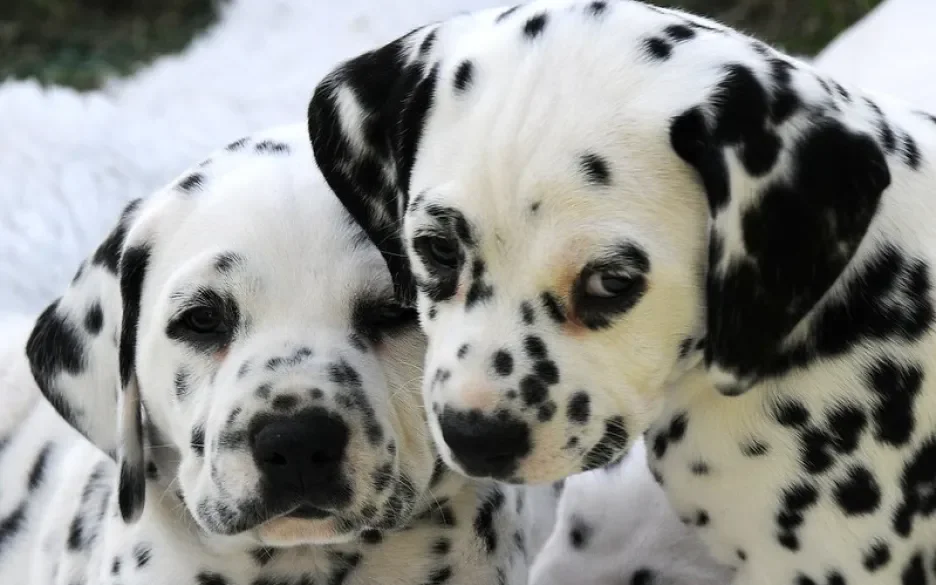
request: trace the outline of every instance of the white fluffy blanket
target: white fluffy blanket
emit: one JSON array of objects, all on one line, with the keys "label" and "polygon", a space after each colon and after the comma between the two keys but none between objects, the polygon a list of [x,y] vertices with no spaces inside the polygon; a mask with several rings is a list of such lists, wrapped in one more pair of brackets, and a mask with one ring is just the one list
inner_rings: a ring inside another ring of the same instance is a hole
[{"label": "white fluffy blanket", "polygon": [[[161,59],[133,77],[92,93],[81,94],[65,89],[42,89],[32,82],[9,82],[0,86],[0,328],[4,312],[33,314],[60,293],[83,257],[109,229],[123,203],[163,184],[211,149],[259,128],[301,118],[315,82],[335,62],[395,37],[420,24],[460,11],[503,4],[505,0],[409,0],[393,3],[377,0],[234,0],[218,24],[181,55]],[[830,70],[878,87],[896,84],[897,92],[919,99],[936,95],[936,40],[922,28],[936,20],[934,0],[889,0],[818,60]]]}]

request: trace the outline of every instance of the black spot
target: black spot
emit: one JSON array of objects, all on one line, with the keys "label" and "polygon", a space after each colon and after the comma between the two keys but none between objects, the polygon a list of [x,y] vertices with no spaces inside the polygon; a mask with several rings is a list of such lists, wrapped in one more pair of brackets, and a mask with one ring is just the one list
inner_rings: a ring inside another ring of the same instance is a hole
[{"label": "black spot", "polygon": [[432,29],[424,38],[420,45],[419,51],[420,55],[425,56],[429,54],[433,47],[435,43],[437,36],[437,29]]},{"label": "black spot", "polygon": [[486,552],[490,555],[495,554],[497,547],[497,533],[495,527],[495,516],[505,502],[504,496],[501,490],[496,487],[491,487],[490,492],[479,507],[473,524],[475,532],[485,545]]},{"label": "black spot", "polygon": [[383,539],[383,535],[381,531],[377,530],[369,529],[361,532],[360,537],[365,544],[374,545],[381,543]]},{"label": "black spot", "polygon": [[26,502],[22,502],[5,516],[0,521],[0,553],[2,553],[8,544],[16,538],[18,532],[25,527],[26,507]]},{"label": "black spot", "polygon": [[262,384],[257,387],[254,393],[257,398],[261,400],[267,400],[270,398],[272,391],[272,387],[268,384]]},{"label": "black spot", "polygon": [[448,554],[451,550],[452,544],[450,539],[443,537],[437,539],[433,544],[431,550],[432,554],[436,556],[444,556]]},{"label": "black spot", "polygon": [[813,485],[802,483],[793,485],[782,491],[781,498],[781,506],[776,517],[778,528],[778,542],[787,549],[795,551],[799,549],[799,541],[796,532],[805,520],[804,513],[809,509],[817,504],[819,497],[819,492]]},{"label": "black spot", "polygon": [[290,152],[290,148],[287,144],[270,140],[264,140],[257,143],[254,148],[255,152],[262,154],[286,154]]},{"label": "black spot", "polygon": [[548,396],[548,388],[545,383],[535,376],[528,375],[521,379],[519,386],[520,394],[524,402],[528,406],[537,405],[545,401]]},{"label": "black spot", "polygon": [[459,359],[463,359],[468,353],[470,349],[469,344],[462,344],[457,351],[456,356]]},{"label": "black spot", "polygon": [[672,50],[672,45],[664,39],[657,37],[651,37],[643,41],[643,47],[644,49],[650,57],[656,60],[666,60],[671,56]]},{"label": "black spot", "polygon": [[875,478],[867,468],[855,465],[847,470],[847,476],[835,482],[833,493],[840,508],[848,515],[862,515],[871,513],[879,508],[881,497],[881,490]]},{"label": "black spot", "polygon": [[743,454],[748,457],[759,457],[767,454],[769,450],[769,446],[765,443],[756,439],[752,439],[747,442],[742,444],[740,448]]},{"label": "black spot", "polygon": [[535,38],[542,33],[548,21],[548,17],[546,13],[541,13],[528,19],[524,25],[523,30],[524,36],[529,39]]},{"label": "black spot", "polygon": [[243,138],[239,139],[228,144],[225,149],[228,151],[236,151],[241,149],[245,146],[249,139],[247,136]]},{"label": "black spot", "polygon": [[567,416],[571,422],[581,425],[586,424],[590,417],[590,397],[588,393],[584,391],[578,391],[571,396],[568,403],[567,412]]},{"label": "black spot", "polygon": [[66,373],[76,376],[82,373],[86,365],[85,347],[77,328],[66,318],[58,314],[60,299],[49,305],[39,316],[27,342],[26,351],[33,375],[44,396],[61,416],[73,427],[81,429],[80,412],[56,391],[56,380],[61,373]]},{"label": "black spot", "polygon": [[152,548],[150,545],[143,543],[138,543],[133,550],[133,555],[137,568],[140,569],[146,566],[150,562],[152,555]]},{"label": "black spot", "polygon": [[40,451],[28,474],[28,489],[31,493],[40,487],[45,477],[49,457],[53,447],[52,443],[46,443]]},{"label": "black spot", "polygon": [[799,402],[792,400],[784,400],[775,405],[774,414],[775,419],[780,425],[788,427],[800,427],[808,423],[810,418],[809,411]]},{"label": "black spot", "polygon": [[587,153],[580,156],[580,165],[587,182],[592,185],[607,186],[611,185],[611,175],[608,161],[602,157],[594,153]]},{"label": "black spot", "polygon": [[570,520],[572,525],[569,534],[569,541],[573,549],[580,550],[586,548],[592,534],[592,528],[584,522],[581,518],[574,517]]},{"label": "black spot", "polygon": [[606,466],[614,462],[622,453],[629,440],[629,434],[626,429],[623,418],[617,415],[606,419],[604,433],[597,443],[585,454],[582,465],[582,472]]},{"label": "black spot", "polygon": [[655,572],[648,568],[641,568],[632,575],[629,585],[656,585],[657,581]]},{"label": "black spot", "polygon": [[556,412],[557,408],[556,404],[552,401],[548,401],[540,406],[537,413],[537,418],[539,422],[544,423],[550,421],[554,416]]},{"label": "black spot", "polygon": [[393,477],[393,469],[391,463],[385,463],[377,468],[372,475],[372,481],[375,491],[382,492],[388,487]]},{"label": "black spot", "polygon": [[521,317],[521,321],[526,325],[533,325],[535,321],[535,314],[531,303],[525,301],[520,304]]},{"label": "black spot", "polygon": [[465,60],[460,63],[455,73],[453,84],[456,93],[461,93],[465,91],[472,82],[473,78],[474,67],[471,61]]},{"label": "black spot", "polygon": [[118,504],[121,515],[124,520],[131,518],[143,505],[145,498],[145,479],[144,470],[131,467],[125,460],[120,467],[120,473],[118,481]]},{"label": "black spot", "polygon": [[531,360],[545,360],[548,354],[546,346],[541,337],[531,335],[524,338],[524,348],[527,355]]},{"label": "black spot", "polygon": [[559,380],[559,374],[558,367],[554,361],[550,360],[542,360],[534,363],[533,368],[535,375],[547,384],[552,385],[557,384]]},{"label": "black spot", "polygon": [[876,429],[876,438],[880,441],[895,446],[903,446],[909,441],[915,427],[914,402],[920,392],[924,374],[921,368],[915,364],[902,365],[890,358],[882,358],[868,370],[867,376],[871,390],[875,393],[878,401],[873,413]]},{"label": "black spot", "polygon": [[863,565],[868,572],[875,572],[888,564],[891,558],[890,547],[884,541],[878,541],[873,543],[869,549],[863,554]]},{"label": "black spot", "polygon": [[901,585],[928,585],[928,579],[924,565],[923,557],[921,553],[917,552],[907,563],[904,567],[901,576]]},{"label": "black spot", "polygon": [[742,562],[747,560],[747,552],[742,549],[737,549],[736,554],[739,560],[743,561]]},{"label": "black spot", "polygon": [[832,443],[840,453],[849,454],[857,448],[861,436],[867,424],[867,418],[863,410],[853,404],[838,405],[827,415],[828,430]]},{"label": "black spot", "polygon": [[512,7],[505,10],[496,17],[495,22],[500,22],[506,19],[520,8],[520,4]]},{"label": "black spot", "polygon": [[448,581],[453,575],[453,569],[449,566],[445,566],[433,569],[430,573],[429,578],[426,585],[442,585]]},{"label": "black spot", "polygon": [[112,562],[111,569],[111,575],[117,575],[119,574],[122,562],[120,557],[115,557]]},{"label": "black spot", "polygon": [[900,149],[904,162],[907,166],[914,170],[918,170],[921,162],[921,155],[915,140],[908,134],[904,134],[902,138]]},{"label": "black spot", "polygon": [[274,410],[285,411],[291,410],[293,408],[299,403],[299,399],[296,395],[290,394],[282,394],[275,397],[272,402],[271,405]]},{"label": "black spot", "polygon": [[192,428],[190,442],[191,449],[199,456],[204,456],[205,442],[205,428],[201,425],[197,425]]},{"label": "black spot", "polygon": [[213,572],[203,571],[196,574],[196,579],[197,585],[229,585],[227,580],[219,574]]},{"label": "black spot", "polygon": [[607,9],[607,3],[602,0],[596,0],[588,4],[586,8],[587,13],[593,16],[599,16],[603,14]]},{"label": "black spot", "polygon": [[103,311],[99,301],[94,301],[85,314],[84,325],[86,329],[90,334],[95,336],[99,334],[103,326]]},{"label": "black spot", "polygon": [[174,378],[174,389],[176,398],[180,400],[187,396],[190,390],[190,372],[185,368],[183,367],[176,371]]},{"label": "black spot", "polygon": [[145,471],[145,475],[148,480],[154,481],[158,479],[158,468],[154,461],[148,461],[146,465]]},{"label": "black spot", "polygon": [[936,436],[930,436],[915,451],[912,456],[905,464],[900,480],[900,486],[902,493],[902,501],[895,512],[893,520],[895,532],[904,537],[908,537],[912,532],[914,517],[919,516],[928,519],[936,509]]},{"label": "black spot", "polygon": [[709,465],[706,461],[698,460],[691,463],[690,470],[692,474],[698,476],[702,476],[709,475],[711,470]]},{"label": "black spot", "polygon": [[672,41],[676,42],[685,41],[693,38],[697,34],[689,26],[677,24],[667,26],[664,30],[664,34],[669,37]]},{"label": "black spot", "polygon": [[697,511],[696,517],[694,522],[696,526],[702,527],[707,526],[710,522],[710,518],[707,512],[703,510]]},{"label": "black spot", "polygon": [[204,174],[195,172],[180,180],[176,187],[177,190],[187,194],[202,190],[205,181]]}]

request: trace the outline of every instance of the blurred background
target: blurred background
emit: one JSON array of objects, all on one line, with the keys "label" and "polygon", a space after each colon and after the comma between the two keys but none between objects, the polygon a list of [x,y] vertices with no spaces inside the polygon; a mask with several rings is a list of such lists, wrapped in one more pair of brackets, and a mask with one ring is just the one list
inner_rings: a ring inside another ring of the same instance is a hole
[{"label": "blurred background", "polygon": [[[4,0],[0,9],[0,80],[34,78],[44,83],[60,84],[84,90],[97,88],[107,76],[126,75],[160,55],[178,52],[195,36],[217,20],[224,0]],[[684,9],[712,17],[778,45],[790,52],[803,55],[814,55],[836,36],[876,6],[880,0],[657,0],[656,4]]]}]

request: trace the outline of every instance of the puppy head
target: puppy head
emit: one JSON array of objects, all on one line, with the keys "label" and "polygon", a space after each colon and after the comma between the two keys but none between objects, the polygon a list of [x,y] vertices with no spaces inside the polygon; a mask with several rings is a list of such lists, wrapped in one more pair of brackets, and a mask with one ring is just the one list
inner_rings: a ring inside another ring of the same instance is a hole
[{"label": "puppy head", "polygon": [[171,482],[199,526],[214,535],[246,535],[249,541],[276,546],[345,541],[368,529],[391,529],[403,526],[427,492],[435,461],[420,401],[419,384],[424,345],[414,314],[395,301],[390,277],[378,252],[316,174],[303,127],[291,127],[238,141],[148,200],[130,207],[63,296],[38,318],[27,352],[40,387],[61,414],[95,444],[121,459],[121,509],[125,520],[137,518],[144,504],[144,461],[156,463],[160,495]]},{"label": "puppy head", "polygon": [[431,427],[448,462],[471,475],[526,482],[546,481],[614,462],[658,413],[665,384],[702,360],[721,391],[735,394],[797,361],[784,342],[838,277],[858,247],[890,177],[872,122],[850,114],[806,66],[712,22],[634,2],[579,2],[556,0],[473,14],[419,30],[340,66],[318,87],[309,107],[311,124],[328,131],[311,135],[316,159],[341,200],[383,250],[405,302],[414,296],[429,340],[424,395],[432,413]]}]

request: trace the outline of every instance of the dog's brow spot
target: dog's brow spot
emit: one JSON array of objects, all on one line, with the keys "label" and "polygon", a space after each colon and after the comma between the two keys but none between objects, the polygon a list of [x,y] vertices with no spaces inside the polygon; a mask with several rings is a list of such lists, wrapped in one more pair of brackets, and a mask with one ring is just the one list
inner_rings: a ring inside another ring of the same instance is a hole
[{"label": "dog's brow spot", "polygon": [[586,11],[589,14],[593,16],[600,16],[606,11],[607,7],[607,2],[601,0],[597,0],[592,2],[587,6]]},{"label": "dog's brow spot", "polygon": [[200,191],[203,187],[205,179],[201,173],[193,173],[180,180],[176,187],[177,190],[187,194],[190,194],[196,191]]},{"label": "dog's brow spot", "polygon": [[690,40],[697,34],[690,27],[679,24],[675,24],[666,27],[664,30],[664,34],[674,41],[676,42]]},{"label": "dog's brow spot", "polygon": [[255,391],[255,395],[258,399],[262,400],[266,400],[270,397],[272,390],[271,386],[268,384],[260,384]]},{"label": "dog's brow spot", "polygon": [[587,153],[580,156],[580,165],[588,184],[599,186],[608,186],[611,182],[611,176],[608,162],[602,157],[594,153]]},{"label": "dog's brow spot", "polygon": [[666,40],[656,37],[647,38],[643,43],[644,50],[651,58],[657,60],[667,60],[671,55],[672,51],[672,47]]},{"label": "dog's brow spot", "polygon": [[100,332],[102,330],[104,318],[103,311],[100,302],[94,301],[88,309],[85,315],[84,322],[85,329],[92,335],[97,336]]},{"label": "dog's brow spot", "polygon": [[503,349],[499,349],[494,354],[492,360],[492,364],[495,372],[498,376],[505,377],[509,376],[513,372],[514,362],[513,358],[509,351]]},{"label": "dog's brow spot", "polygon": [[287,144],[270,140],[264,140],[257,143],[254,148],[255,152],[262,154],[287,154],[291,151]]},{"label": "dog's brow spot", "polygon": [[225,148],[228,151],[236,151],[241,149],[245,146],[249,139],[247,136],[243,138],[239,139],[228,144]]},{"label": "dog's brow spot", "polygon": [[223,274],[228,272],[238,264],[242,262],[243,258],[236,254],[231,252],[227,252],[219,255],[215,261],[215,269],[219,272]]},{"label": "dog's brow spot", "polygon": [[584,391],[578,391],[570,397],[567,409],[567,416],[572,423],[583,425],[587,423],[590,417],[590,397],[588,393]]},{"label": "dog's brow spot", "polygon": [[546,13],[541,13],[528,19],[524,25],[523,30],[524,36],[529,39],[535,38],[542,33],[547,23],[548,17]]},{"label": "dog's brow spot", "polygon": [[456,93],[461,93],[465,91],[473,81],[474,67],[471,61],[465,60],[457,67],[454,77],[453,86]]},{"label": "dog's brow spot", "polygon": [[501,13],[496,17],[495,22],[501,22],[518,10],[520,7],[520,5],[517,5],[507,9]]},{"label": "dog's brow spot", "polygon": [[299,403],[299,398],[293,394],[282,394],[284,395],[279,395],[274,398],[271,405],[274,410],[281,411],[288,411],[295,407]]},{"label": "dog's brow spot", "polygon": [[535,313],[531,302],[523,301],[520,306],[521,320],[524,324],[529,326],[534,324],[535,320]]},{"label": "dog's brow spot", "polygon": [[710,474],[711,469],[708,463],[702,460],[696,460],[690,464],[690,471],[693,475],[700,476],[704,476]]},{"label": "dog's brow spot", "polygon": [[251,365],[249,361],[245,360],[239,367],[237,373],[237,378],[242,379],[248,375],[251,369]]},{"label": "dog's brow spot", "polygon": [[534,201],[530,206],[530,212],[533,214],[539,213],[538,212],[541,206],[542,201]]},{"label": "dog's brow spot", "polygon": [[461,345],[457,351],[456,355],[458,359],[463,359],[468,353],[470,349],[470,345],[466,343]]}]

